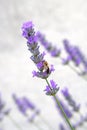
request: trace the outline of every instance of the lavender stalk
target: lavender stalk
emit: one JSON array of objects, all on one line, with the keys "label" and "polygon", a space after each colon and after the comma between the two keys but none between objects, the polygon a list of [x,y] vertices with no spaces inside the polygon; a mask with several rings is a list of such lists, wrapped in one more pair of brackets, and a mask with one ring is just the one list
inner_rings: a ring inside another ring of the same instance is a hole
[{"label": "lavender stalk", "polygon": [[43,91],[45,91],[47,95],[53,96],[57,104],[61,110],[64,118],[69,126],[71,130],[75,130],[74,129],[71,124],[62,107],[60,103],[55,94],[58,92],[59,88],[58,86],[57,88],[57,84],[53,81],[55,80],[50,80],[50,84],[47,79],[52,72],[53,71],[54,71],[53,65],[50,66],[52,67],[49,67],[47,62],[44,58],[44,53],[42,53],[40,54],[38,43],[38,39],[37,35],[34,31],[33,25],[32,22],[27,22],[23,24],[22,28],[23,34],[22,33],[23,37],[25,37],[27,39],[27,43],[29,50],[32,54],[32,56],[30,57],[33,62],[34,62],[38,69],[38,71],[33,71],[33,76],[35,76],[43,79],[46,80],[47,85],[45,90]]}]

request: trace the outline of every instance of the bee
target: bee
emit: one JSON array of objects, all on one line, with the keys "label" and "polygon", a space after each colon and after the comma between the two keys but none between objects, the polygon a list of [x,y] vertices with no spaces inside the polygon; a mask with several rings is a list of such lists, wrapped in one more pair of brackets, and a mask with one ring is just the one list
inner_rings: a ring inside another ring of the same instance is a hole
[{"label": "bee", "polygon": [[49,66],[47,61],[44,61],[43,64],[44,69],[47,73],[48,75],[50,71]]}]

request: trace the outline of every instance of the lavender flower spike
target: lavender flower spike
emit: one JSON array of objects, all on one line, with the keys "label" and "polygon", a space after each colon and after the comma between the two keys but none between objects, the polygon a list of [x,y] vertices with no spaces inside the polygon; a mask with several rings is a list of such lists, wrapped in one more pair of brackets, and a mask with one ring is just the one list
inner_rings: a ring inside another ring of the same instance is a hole
[{"label": "lavender flower spike", "polygon": [[44,47],[51,55],[51,56],[56,57],[60,56],[61,50],[55,46],[53,46],[50,42],[46,40],[45,36],[40,32],[37,32],[37,35],[40,42]]},{"label": "lavender flower spike", "polygon": [[30,58],[35,64],[37,67],[38,71],[34,71],[33,74],[33,76],[35,76],[43,79],[48,78],[51,73],[53,70],[53,69],[49,67],[47,69],[46,66],[43,64],[47,61],[44,60],[44,57],[45,53],[43,52],[44,53],[40,53],[38,43],[38,37],[34,30],[34,26],[32,22],[30,21],[31,22],[27,22],[23,24],[22,28],[23,34],[22,32],[23,38],[24,36],[27,40],[27,43],[28,49],[32,54],[32,56]]},{"label": "lavender flower spike", "polygon": [[52,80],[50,80],[50,84],[52,84],[50,86],[46,86],[46,89],[43,91],[46,91],[46,95],[52,95],[52,96],[56,94],[58,92],[59,88],[58,86],[57,88],[57,84]]},{"label": "lavender flower spike", "polygon": [[25,97],[19,98],[14,94],[13,93],[13,98],[18,108],[23,115],[28,116],[27,113],[27,111],[31,109],[34,113],[33,112],[32,116],[28,117],[28,121],[33,121],[37,114],[38,115],[40,113],[39,109],[36,109],[36,107],[30,100]]},{"label": "lavender flower spike", "polygon": [[28,105],[22,98],[18,98],[14,93],[12,96],[14,101],[16,104],[18,108],[22,114],[26,115],[26,111],[28,110]]},{"label": "lavender flower spike", "polygon": [[64,39],[63,42],[64,47],[66,51],[68,54],[69,59],[67,58],[69,60],[70,62],[70,60],[74,62],[76,66],[79,66],[80,65],[82,61],[81,62],[81,58],[78,53],[78,48],[75,46],[71,45],[67,39]]},{"label": "lavender flower spike", "polygon": [[68,88],[66,88],[61,91],[63,95],[68,102],[71,107],[72,107],[74,111],[79,111],[80,107],[80,104],[77,104],[70,94],[68,90]]}]

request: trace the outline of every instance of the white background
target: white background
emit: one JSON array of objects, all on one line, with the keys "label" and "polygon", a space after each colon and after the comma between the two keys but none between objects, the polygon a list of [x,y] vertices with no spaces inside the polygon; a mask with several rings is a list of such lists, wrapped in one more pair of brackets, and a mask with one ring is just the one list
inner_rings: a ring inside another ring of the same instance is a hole
[{"label": "white background", "polygon": [[[28,130],[32,130],[36,129],[33,124],[27,125],[26,120],[22,115],[18,113],[11,97],[13,92],[20,96],[26,96],[34,102],[37,106],[37,107],[41,109],[41,112],[44,117],[52,126],[56,130],[58,130],[58,124],[62,121],[55,107],[55,105],[51,97],[46,96],[43,90],[45,89],[46,84],[44,80],[38,79],[32,77],[32,70],[37,69],[33,63],[29,58],[31,55],[27,48],[26,41],[21,35],[22,34],[21,29],[22,24],[26,21],[32,21],[35,25],[36,30],[39,30],[46,34],[48,41],[52,41],[53,45],[56,45],[63,49],[62,41],[64,38],[68,38],[72,44],[79,46],[85,55],[87,55],[87,1],[85,0],[43,0],[45,1],[37,0],[0,0],[0,90],[2,94],[3,98],[7,103],[7,106],[12,108],[11,116],[16,120],[22,128]],[[48,79],[54,79],[62,90],[66,86],[68,87],[71,93],[78,103],[80,102],[82,105],[82,113],[87,112],[85,104],[87,100],[87,81],[76,75],[71,69],[67,67],[63,67],[60,63],[58,59],[52,59],[48,53],[45,58],[50,64],[54,64],[55,68],[55,72]],[[3,122],[0,123],[2,130],[12,130],[17,128],[12,125],[9,119],[5,118]],[[35,120],[43,129],[41,130],[45,130],[48,128],[41,124],[39,117]],[[87,129],[87,125],[85,124],[83,129],[85,130]],[[61,96],[61,92],[57,93],[62,97]]]}]

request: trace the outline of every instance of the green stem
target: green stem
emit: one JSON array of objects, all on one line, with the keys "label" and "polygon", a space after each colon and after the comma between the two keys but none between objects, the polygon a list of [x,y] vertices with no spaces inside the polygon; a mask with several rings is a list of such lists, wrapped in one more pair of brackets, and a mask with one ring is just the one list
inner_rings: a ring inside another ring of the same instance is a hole
[{"label": "green stem", "polygon": [[[53,95],[54,98],[62,113],[65,119],[71,130],[75,130],[72,126],[70,122],[63,109],[57,97],[55,96],[57,95]],[[50,88],[51,88],[51,87],[47,79],[46,80],[45,78],[46,82]]]},{"label": "green stem", "polygon": [[50,89],[52,90],[52,89],[47,79],[48,78],[45,79]]},{"label": "green stem", "polygon": [[75,130],[74,129],[71,124],[63,109],[57,97],[54,95],[54,98],[57,104],[61,110],[62,113],[66,121],[71,129],[71,130]]}]

